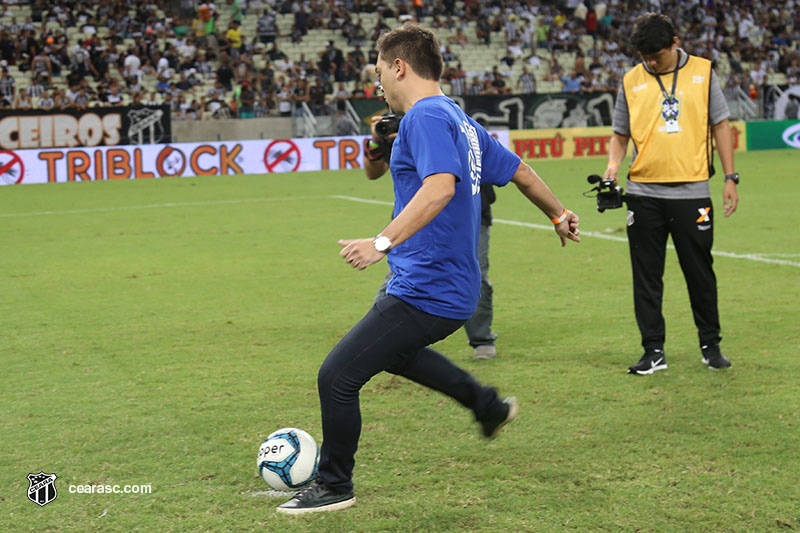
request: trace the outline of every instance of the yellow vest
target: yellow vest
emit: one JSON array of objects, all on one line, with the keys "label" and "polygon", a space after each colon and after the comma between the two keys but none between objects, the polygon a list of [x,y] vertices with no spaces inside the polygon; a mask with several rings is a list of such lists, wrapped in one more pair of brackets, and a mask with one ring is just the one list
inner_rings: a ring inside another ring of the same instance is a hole
[{"label": "yellow vest", "polygon": [[[709,107],[711,68],[710,61],[690,55],[687,63],[679,68],[675,95],[678,101],[677,132],[667,134],[667,122],[662,111],[662,105],[665,99],[661,88],[655,76],[647,71],[641,63],[624,75],[623,83],[630,121],[630,135],[638,152],[629,172],[629,179],[636,182],[651,183],[695,182],[708,180],[710,176],[711,142],[709,118]],[[674,73],[660,75],[666,93],[671,93]]]}]

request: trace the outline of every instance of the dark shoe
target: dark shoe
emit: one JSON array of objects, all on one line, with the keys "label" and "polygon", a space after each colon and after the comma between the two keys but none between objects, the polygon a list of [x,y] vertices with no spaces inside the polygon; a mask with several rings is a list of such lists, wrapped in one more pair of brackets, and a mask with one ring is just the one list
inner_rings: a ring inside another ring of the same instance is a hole
[{"label": "dark shoe", "polygon": [[628,368],[628,374],[648,375],[660,370],[663,370],[668,368],[663,350],[654,349],[656,350],[648,350],[643,354],[638,363]]},{"label": "dark shoe", "polygon": [[722,353],[718,345],[707,345],[701,347],[703,356],[702,361],[704,364],[708,365],[709,369],[716,370],[731,367],[731,363]]},{"label": "dark shoe", "polygon": [[496,349],[495,345],[479,345],[474,348],[473,355],[473,359],[477,360],[484,359],[493,359],[496,355]]},{"label": "dark shoe", "polygon": [[480,422],[483,436],[489,439],[495,438],[502,427],[511,421],[517,416],[518,410],[518,404],[515,397],[507,397],[502,402],[496,413],[490,418]]},{"label": "dark shoe", "polygon": [[332,511],[344,509],[351,506],[355,503],[355,497],[352,490],[345,493],[337,493],[326,486],[319,480],[315,480],[312,484],[298,492],[287,502],[277,507],[277,512],[288,514],[300,514],[316,512]]}]

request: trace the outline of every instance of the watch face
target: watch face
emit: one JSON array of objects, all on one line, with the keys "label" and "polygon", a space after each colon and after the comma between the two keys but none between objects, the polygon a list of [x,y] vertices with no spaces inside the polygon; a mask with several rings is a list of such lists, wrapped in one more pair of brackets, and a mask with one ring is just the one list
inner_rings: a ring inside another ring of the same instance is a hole
[{"label": "watch face", "polygon": [[374,245],[377,251],[381,252],[385,252],[390,249],[392,244],[388,237],[381,236],[374,239]]}]

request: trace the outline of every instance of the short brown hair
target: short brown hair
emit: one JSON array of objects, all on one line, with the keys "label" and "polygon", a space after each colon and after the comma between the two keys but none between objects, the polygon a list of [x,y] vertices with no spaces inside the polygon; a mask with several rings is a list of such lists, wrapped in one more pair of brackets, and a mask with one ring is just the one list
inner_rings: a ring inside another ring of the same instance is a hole
[{"label": "short brown hair", "polygon": [[376,44],[377,50],[384,60],[390,63],[396,58],[400,58],[410,65],[416,74],[425,79],[438,81],[442,75],[443,63],[439,42],[433,32],[415,23],[406,23],[401,27],[381,35]]}]

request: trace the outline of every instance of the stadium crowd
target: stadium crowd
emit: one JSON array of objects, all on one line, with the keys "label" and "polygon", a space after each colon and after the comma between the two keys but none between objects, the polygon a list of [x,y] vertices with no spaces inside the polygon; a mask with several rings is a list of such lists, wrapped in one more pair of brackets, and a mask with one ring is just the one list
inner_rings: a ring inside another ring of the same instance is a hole
[{"label": "stadium crowd", "polygon": [[[340,100],[375,97],[373,67],[377,54],[373,45],[381,33],[413,18],[439,32],[446,66],[443,83],[451,95],[535,93],[546,83],[549,90],[578,93],[616,89],[624,72],[637,61],[627,41],[634,18],[645,11],[667,12],[678,24],[684,50],[713,60],[726,87],[739,87],[756,99],[764,82],[800,84],[800,1],[664,0],[593,2],[589,0],[536,1],[532,0],[228,0],[224,3],[156,0],[36,0],[3,3],[0,33],[0,107],[23,109],[81,108],[106,105],[169,104],[175,120],[232,117],[290,116],[305,103],[314,115],[332,114]],[[461,60],[483,47],[499,46],[506,52],[482,71],[466,71]],[[317,32],[337,35],[311,57],[285,52]],[[281,31],[279,21],[291,20],[290,30]],[[368,13],[375,24],[365,26],[361,18]],[[558,61],[567,55],[568,65]]]}]

